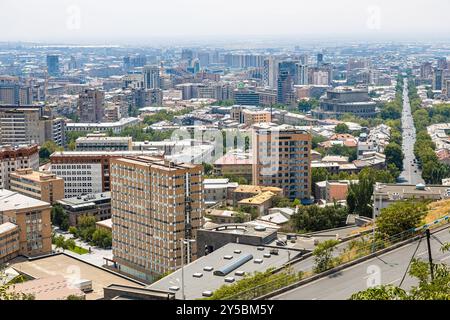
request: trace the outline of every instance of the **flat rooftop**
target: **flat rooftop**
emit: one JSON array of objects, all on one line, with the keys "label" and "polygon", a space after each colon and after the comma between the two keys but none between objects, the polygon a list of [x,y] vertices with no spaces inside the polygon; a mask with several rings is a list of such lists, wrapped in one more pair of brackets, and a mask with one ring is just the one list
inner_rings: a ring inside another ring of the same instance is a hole
[{"label": "flat rooftop", "polygon": [[[222,224],[213,227],[205,230],[210,231],[225,233],[244,235],[255,236],[265,238],[274,233],[277,232],[278,228],[267,226],[255,221],[251,221],[246,223]],[[254,228],[262,226],[266,227],[264,229],[260,228]]]},{"label": "flat rooftop", "polygon": [[26,281],[27,282],[16,284],[8,289],[8,291],[18,293],[30,294],[34,295],[35,300],[66,300],[69,295],[74,295],[82,297],[86,295],[79,289],[68,279],[60,275],[57,275],[44,278]]},{"label": "flat rooftop", "polygon": [[113,284],[142,288],[143,286],[138,283],[102,268],[100,268],[64,254],[59,254],[30,261],[22,257],[18,257],[10,261],[10,266],[17,271],[28,275],[36,279],[46,278],[59,275],[71,279],[78,279],[91,280],[93,291],[86,294],[86,300],[96,300],[104,297],[103,288]]},{"label": "flat rooftop", "polygon": [[0,212],[5,211],[13,210],[17,210],[37,207],[50,206],[50,204],[46,202],[29,197],[16,192],[11,191],[6,189],[0,189]]},{"label": "flat rooftop", "polygon": [[103,193],[98,193],[85,195],[76,197],[62,199],[58,201],[62,203],[71,206],[75,206],[88,203],[94,203],[97,201],[105,200],[107,199],[111,199],[111,192],[101,192]]},{"label": "flat rooftop", "polygon": [[450,198],[450,186],[431,185],[427,186],[421,185],[413,185],[391,184],[378,184],[374,190],[374,194],[380,195],[381,194],[387,195],[390,199],[394,200],[399,198],[408,197],[413,197],[428,196],[439,197],[442,199],[446,198]]},{"label": "flat rooftop", "polygon": [[[236,282],[244,277],[235,275],[236,270],[242,271],[246,274],[252,274],[255,272],[264,272],[270,268],[275,268],[280,267],[287,263],[289,258],[292,259],[300,252],[293,250],[278,248],[278,255],[270,255],[270,257],[264,257],[264,254],[269,254],[271,248],[263,247],[262,251],[258,250],[259,247],[234,243],[230,243],[200,258],[189,264],[184,267],[184,288],[186,299],[193,299],[204,298],[201,294],[205,291],[215,291],[227,282],[223,281],[228,277],[234,277]],[[147,287],[151,289],[174,292],[177,299],[181,299],[182,292],[181,287],[181,268],[171,274],[156,282]],[[252,259],[239,266],[228,274],[224,276],[214,275],[215,271],[229,264],[246,255],[252,255]],[[203,268],[208,266],[213,267],[213,271],[204,271]],[[179,287],[179,290],[175,291],[168,289],[174,286]],[[197,272],[202,274],[201,278],[193,277]],[[262,259],[262,263],[255,263],[253,259]],[[228,255],[232,257],[230,260],[223,258]]]},{"label": "flat rooftop", "polygon": [[0,224],[0,235],[4,233],[8,232],[15,229],[19,227],[17,225],[10,222],[6,222],[2,224]]}]

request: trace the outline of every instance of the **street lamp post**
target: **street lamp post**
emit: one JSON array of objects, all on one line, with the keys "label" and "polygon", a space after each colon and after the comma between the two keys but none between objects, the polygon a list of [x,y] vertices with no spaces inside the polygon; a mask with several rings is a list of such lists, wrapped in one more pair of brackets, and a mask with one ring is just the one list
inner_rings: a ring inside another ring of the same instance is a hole
[{"label": "street lamp post", "polygon": [[188,265],[190,262],[190,243],[195,242],[195,240],[191,239],[180,239],[181,243],[181,254],[182,266],[181,270],[182,294],[182,299],[185,300],[186,300],[184,287],[185,289],[184,280],[184,244],[187,244],[188,258]]}]

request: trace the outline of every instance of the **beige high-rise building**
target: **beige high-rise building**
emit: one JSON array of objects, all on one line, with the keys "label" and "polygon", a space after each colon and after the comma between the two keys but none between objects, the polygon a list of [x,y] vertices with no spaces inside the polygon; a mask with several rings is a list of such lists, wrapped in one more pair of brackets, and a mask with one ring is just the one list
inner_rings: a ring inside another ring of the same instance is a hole
[{"label": "beige high-rise building", "polygon": [[18,226],[19,236],[19,241],[18,254],[28,256],[35,256],[52,253],[51,238],[51,220],[50,215],[51,211],[51,207],[49,203],[26,196],[19,193],[4,189],[0,189],[0,227],[6,223],[11,223]]},{"label": "beige high-rise building", "polygon": [[282,188],[285,196],[292,200],[298,199],[309,203],[311,195],[311,174],[310,157],[312,141],[312,137],[310,133],[297,127],[286,125],[277,126],[269,123],[262,123],[253,127],[252,145],[253,155],[253,184],[260,186],[270,186]]},{"label": "beige high-rise building", "polygon": [[[203,197],[202,176],[203,169],[201,165],[183,164],[170,162],[161,158],[141,156],[143,157],[117,158],[111,160],[111,205],[114,261],[120,271],[148,282],[154,281],[155,277],[170,271],[178,269],[182,264],[181,255],[182,239],[195,239],[197,231],[202,226]],[[194,242],[184,246],[184,253],[185,263],[194,260],[197,255],[197,249]]]},{"label": "beige high-rise building", "polygon": [[16,191],[20,193],[52,204],[64,198],[64,180],[61,178],[56,176],[55,174],[37,171],[33,171],[30,167],[23,169],[19,169],[10,174],[10,188],[12,191]]}]

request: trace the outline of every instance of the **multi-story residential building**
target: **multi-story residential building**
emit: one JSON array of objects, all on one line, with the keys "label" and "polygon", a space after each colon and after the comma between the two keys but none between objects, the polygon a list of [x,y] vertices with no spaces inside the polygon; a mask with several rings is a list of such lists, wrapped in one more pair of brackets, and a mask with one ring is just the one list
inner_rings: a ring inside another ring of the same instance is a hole
[{"label": "multi-story residential building", "polygon": [[144,77],[144,88],[147,89],[159,89],[161,88],[161,84],[160,71],[158,66],[145,66],[143,71]]},{"label": "multi-story residential building", "polygon": [[24,169],[18,169],[10,174],[10,190],[15,191],[33,198],[47,202],[52,204],[59,200],[64,198],[64,180],[51,173],[39,171],[35,171],[29,167]]},{"label": "multi-story residential building", "polygon": [[94,216],[97,221],[102,221],[111,218],[111,196],[110,192],[105,192],[101,193],[97,193],[81,196],[63,199],[57,202],[62,206],[64,211],[68,214],[69,218],[69,224],[72,226],[78,226],[78,218],[82,216]]},{"label": "multi-story residential building", "polygon": [[51,141],[55,142],[58,146],[63,147],[66,145],[66,138],[65,134],[66,130],[66,121],[62,118],[54,118],[44,117],[40,119],[40,126],[42,134],[41,135],[41,143],[47,141]]},{"label": "multi-story residential building", "polygon": [[288,70],[283,69],[282,70],[280,65],[280,67],[277,83],[277,102],[280,104],[284,104],[289,105],[294,102],[293,84],[293,80],[291,75]]},{"label": "multi-story residential building", "polygon": [[184,250],[185,263],[194,260],[197,255],[197,249],[195,243],[188,243],[183,246],[182,239],[195,239],[197,230],[202,226],[203,195],[202,180],[203,167],[199,165],[185,164],[178,164],[154,157],[135,157],[131,158],[119,158],[111,160],[111,202],[113,233],[113,259],[118,266],[119,270],[145,281],[152,281],[158,276],[166,272],[178,269],[183,263],[181,250]]},{"label": "multi-story residential building", "polygon": [[248,126],[259,123],[265,123],[270,122],[272,121],[271,117],[271,113],[268,111],[258,110],[254,110],[245,109],[243,112],[244,123]]},{"label": "multi-story residential building", "polygon": [[204,202],[207,206],[211,206],[221,202],[226,204],[227,199],[231,198],[231,191],[238,187],[238,183],[230,182],[229,179],[204,179],[203,183],[204,189]]},{"label": "multi-story residential building", "polygon": [[61,146],[65,146],[65,121],[61,118],[51,118],[43,115],[43,110],[42,106],[27,106],[19,107],[7,105],[0,107],[0,144],[16,145],[27,144],[42,144],[46,141],[50,140]]},{"label": "multi-story residential building", "polygon": [[85,137],[77,138],[76,143],[76,150],[79,151],[128,151],[132,150],[132,137],[107,137],[105,134],[95,133],[93,134],[89,134]]},{"label": "multi-story residential building", "polygon": [[0,223],[3,224],[9,222],[18,226],[19,236],[19,245],[18,254],[28,256],[34,256],[51,253],[52,252],[51,239],[51,219],[50,217],[51,207],[49,203],[26,196],[19,193],[4,189],[0,189]]},{"label": "multi-story residential building", "polygon": [[110,162],[112,158],[116,158],[129,156],[150,155],[154,155],[155,151],[68,151],[64,152],[55,152],[50,157],[51,164],[49,171],[64,179],[64,193],[66,198],[75,197],[88,194],[110,191]]},{"label": "multi-story residential building", "polygon": [[10,174],[18,169],[31,168],[38,171],[39,165],[39,149],[37,145],[33,145],[31,146],[20,146],[16,147],[8,146],[0,146],[0,189],[10,189]]},{"label": "multi-story residential building", "polygon": [[321,99],[319,108],[312,111],[313,116],[320,119],[333,118],[341,118],[345,113],[350,113],[359,117],[366,118],[375,117],[377,113],[376,106],[377,106],[376,102],[371,99],[368,94],[368,88],[339,87],[334,89],[328,90],[325,98]]},{"label": "multi-story residential building", "polygon": [[254,126],[252,147],[253,153],[253,184],[261,186],[270,186],[282,188],[285,196],[291,199],[298,199],[304,202],[309,202],[311,197],[311,174],[310,157],[312,138],[311,133],[293,126],[285,125],[276,126],[267,123]]},{"label": "multi-story residential building", "polygon": [[0,82],[0,104],[13,105],[19,106],[20,105],[28,105],[32,104],[33,100],[33,92],[31,87],[27,86],[23,86],[18,83],[11,83],[1,84]]},{"label": "multi-story residential building", "polygon": [[105,95],[103,91],[96,89],[87,89],[79,95],[78,106],[78,110],[80,121],[81,122],[93,123],[102,122],[104,117],[104,99]]},{"label": "multi-story residential building", "polygon": [[242,178],[246,179],[249,183],[252,181],[252,154],[243,152],[238,150],[231,150],[230,152],[216,160],[213,165],[214,165],[214,174],[218,176],[224,176],[231,177]]},{"label": "multi-story residential building", "polygon": [[161,89],[155,88],[148,89],[144,89],[140,88],[142,89],[135,89],[133,92],[135,101],[135,105],[140,108],[141,108],[154,105],[161,105],[163,100],[163,92]]},{"label": "multi-story residential building", "polygon": [[44,139],[41,129],[40,119],[42,115],[42,109],[39,107],[35,107],[31,106],[18,108],[13,106],[9,106],[0,108],[0,144],[16,145],[25,144],[42,144]]}]

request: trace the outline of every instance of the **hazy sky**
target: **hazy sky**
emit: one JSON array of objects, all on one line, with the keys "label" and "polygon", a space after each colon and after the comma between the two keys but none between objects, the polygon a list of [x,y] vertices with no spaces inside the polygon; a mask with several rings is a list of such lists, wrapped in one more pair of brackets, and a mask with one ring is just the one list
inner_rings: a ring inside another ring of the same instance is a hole
[{"label": "hazy sky", "polygon": [[184,39],[220,36],[273,36],[282,35],[300,38],[309,38],[332,37],[336,35],[373,38],[391,38],[407,36],[408,40],[430,36],[450,39],[450,0],[273,0],[26,0],[0,0],[0,41],[64,42],[69,43],[89,42],[94,43],[121,43],[141,41],[148,41],[154,38],[177,38]]}]

